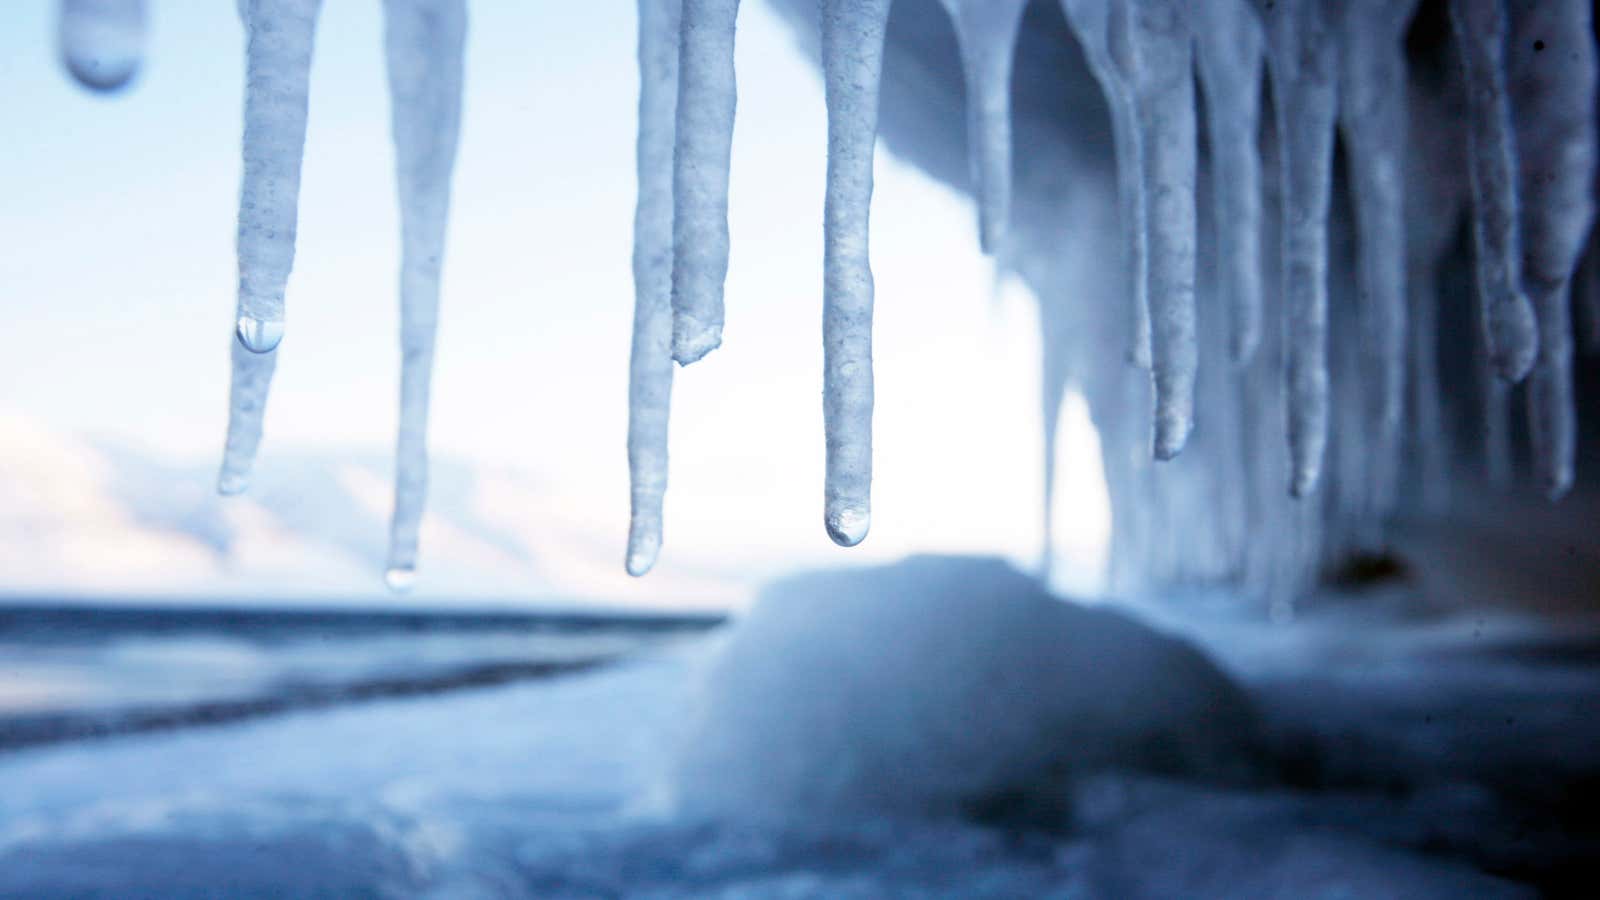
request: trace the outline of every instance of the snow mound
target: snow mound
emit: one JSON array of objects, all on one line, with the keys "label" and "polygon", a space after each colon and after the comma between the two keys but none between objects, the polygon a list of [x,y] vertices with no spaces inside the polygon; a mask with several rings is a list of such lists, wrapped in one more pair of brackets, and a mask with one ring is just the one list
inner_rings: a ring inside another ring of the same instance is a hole
[{"label": "snow mound", "polygon": [[814,573],[781,580],[767,588],[733,631],[711,670],[666,791],[685,814],[779,819],[868,809],[895,814],[961,814],[1052,795],[1078,773],[1115,767],[1153,767],[1168,771],[1201,771],[1238,756],[1255,727],[1247,696],[1192,646],[1116,612],[1062,601],[999,559],[917,556],[890,566]]}]

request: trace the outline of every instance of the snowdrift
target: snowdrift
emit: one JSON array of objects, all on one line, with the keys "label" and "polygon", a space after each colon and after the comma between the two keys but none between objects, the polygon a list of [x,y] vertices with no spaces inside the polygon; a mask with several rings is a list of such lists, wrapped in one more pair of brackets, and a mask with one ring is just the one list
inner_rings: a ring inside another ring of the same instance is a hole
[{"label": "snowdrift", "polygon": [[918,556],[890,566],[814,573],[783,579],[765,590],[736,628],[713,666],[667,790],[685,814],[769,819],[866,810],[896,814],[961,814],[1053,794],[1076,774],[1117,766],[1155,767],[1167,771],[1210,771],[1239,754],[1255,727],[1247,696],[1195,648],[1118,612],[1059,601],[1036,582],[998,559]]}]

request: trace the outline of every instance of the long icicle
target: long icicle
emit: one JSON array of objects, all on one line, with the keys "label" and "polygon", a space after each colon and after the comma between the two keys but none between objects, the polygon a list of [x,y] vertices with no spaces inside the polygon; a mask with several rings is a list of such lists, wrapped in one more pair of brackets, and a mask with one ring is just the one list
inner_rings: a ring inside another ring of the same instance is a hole
[{"label": "long icicle", "polygon": [[1137,366],[1148,369],[1151,364],[1150,329],[1148,301],[1147,260],[1148,249],[1142,174],[1143,166],[1136,110],[1131,85],[1132,61],[1127,37],[1128,19],[1126,8],[1120,3],[1113,9],[1109,0],[1062,0],[1063,11],[1078,40],[1090,68],[1106,99],[1111,120],[1117,175],[1119,221],[1122,231],[1122,263],[1131,294],[1133,336],[1127,357]]},{"label": "long icicle", "polygon": [[736,105],[734,42],[739,0],[684,0],[680,27],[679,76],[675,118],[672,300],[673,314],[673,358],[681,365],[693,363],[720,345],[724,321],[723,289],[728,267],[729,243],[727,212],[730,157]]},{"label": "long icicle", "polygon": [[1222,291],[1230,318],[1229,353],[1234,363],[1248,363],[1259,343],[1262,318],[1261,247],[1261,169],[1257,143],[1263,62],[1263,39],[1259,20],[1244,0],[1204,0],[1194,6],[1197,70],[1205,98],[1214,198],[1213,204]]},{"label": "long icicle", "polygon": [[1015,47],[1020,21],[1028,0],[940,0],[953,19],[961,55],[966,91],[967,132],[969,163],[978,197],[981,250],[987,254],[998,253],[1010,221],[1012,153],[1010,86]]},{"label": "long icicle", "polygon": [[631,511],[626,558],[627,572],[641,577],[655,565],[662,544],[664,496],[668,478],[668,433],[673,371],[672,348],[673,154],[682,0],[639,0],[639,35],[638,58],[640,70],[639,125],[636,153],[638,190],[634,224],[633,268],[635,301],[629,375],[628,455],[630,478]]},{"label": "long icicle", "polygon": [[140,68],[144,51],[147,15],[145,0],[61,0],[58,25],[58,41],[62,62],[77,82],[91,90],[109,92],[121,89],[131,82]]},{"label": "long icicle", "polygon": [[1503,0],[1450,0],[1450,13],[1469,105],[1469,165],[1473,196],[1475,256],[1482,319],[1494,368],[1501,377],[1514,382],[1524,378],[1536,359],[1538,335],[1534,311],[1520,284],[1521,251],[1518,230],[1516,159],[1505,74],[1506,17]]},{"label": "long icicle", "polygon": [[396,591],[408,587],[416,571],[421,520],[428,488],[427,423],[451,182],[460,129],[466,21],[465,0],[385,0],[387,69],[392,102],[392,127],[395,146],[403,244],[400,283],[402,374],[395,474],[395,493],[386,581]]},{"label": "long icicle", "polygon": [[828,119],[827,183],[824,222],[824,414],[826,442],[825,528],[831,540],[842,546],[854,546],[864,539],[870,527],[873,387],[872,348],[873,281],[868,251],[874,151],[877,131],[879,86],[890,0],[823,0],[821,46]]},{"label": "long icicle", "polygon": [[1288,439],[1291,460],[1290,495],[1302,498],[1315,490],[1320,479],[1327,442],[1328,416],[1327,322],[1328,233],[1336,104],[1337,48],[1327,0],[1257,0],[1266,4],[1265,16],[1283,174],[1283,287],[1287,371]]},{"label": "long icicle", "polygon": [[1510,10],[1510,38],[1507,59],[1512,118],[1517,151],[1519,220],[1523,253],[1522,284],[1534,307],[1539,327],[1539,355],[1529,381],[1528,407],[1537,484],[1552,500],[1563,495],[1572,484],[1578,427],[1573,394],[1571,305],[1572,277],[1587,244],[1595,210],[1594,187],[1597,155],[1595,114],[1597,67],[1591,6],[1588,0],[1546,0],[1538,3],[1514,4]]},{"label": "long icicle", "polygon": [[236,494],[246,489],[260,439],[268,391],[275,366],[275,350],[283,334],[284,292],[294,259],[298,198],[308,107],[309,74],[316,22],[322,0],[250,0],[245,10],[247,68],[243,143],[243,171],[237,233],[239,281],[228,430],[218,487],[223,494]]},{"label": "long icicle", "polygon": [[1130,5],[1130,35],[1137,64],[1134,87],[1142,153],[1142,176],[1148,247],[1147,267],[1155,414],[1153,452],[1155,459],[1170,460],[1183,450],[1193,426],[1195,383],[1198,355],[1195,296],[1197,139],[1191,32],[1185,0],[1135,0]]},{"label": "long icicle", "polygon": [[1405,198],[1404,179],[1407,122],[1405,100],[1407,87],[1403,46],[1404,31],[1415,9],[1416,0],[1349,0],[1342,13],[1340,120],[1347,152],[1356,217],[1364,381],[1367,387],[1365,426],[1370,435],[1368,472],[1373,496],[1383,513],[1392,502],[1397,484],[1406,370],[1407,330]]}]

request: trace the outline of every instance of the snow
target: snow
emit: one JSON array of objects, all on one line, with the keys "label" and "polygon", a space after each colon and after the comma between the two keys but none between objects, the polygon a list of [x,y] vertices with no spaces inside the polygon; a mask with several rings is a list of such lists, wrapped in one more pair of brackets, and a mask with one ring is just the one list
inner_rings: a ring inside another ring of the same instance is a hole
[{"label": "snow", "polygon": [[[867,612],[833,604],[847,618],[802,636],[771,631],[776,613],[758,611],[722,638],[646,651],[604,671],[501,688],[293,714],[249,723],[30,750],[0,757],[0,892],[48,896],[143,892],[169,896],[335,893],[419,896],[857,896],[1380,897],[1531,896],[1535,887],[1508,881],[1579,875],[1594,841],[1550,789],[1591,766],[1593,663],[1562,656],[1563,638],[1539,627],[1464,617],[1417,621],[1331,615],[1292,632],[1231,618],[1191,626],[1192,640],[1216,653],[1258,708],[1273,759],[1240,780],[1122,765],[1031,781],[980,809],[938,813],[922,802],[897,811],[792,809],[781,823],[731,812],[705,816],[665,802],[658,788],[675,767],[687,712],[740,689],[724,679],[749,673],[755,650],[784,648],[819,654],[840,633],[883,656],[856,654],[848,678],[903,703],[847,706],[836,733],[806,735],[774,757],[822,772],[879,755],[904,721],[994,720],[996,765],[1034,772],[1005,714],[1053,703],[1026,680],[985,685],[984,676],[1108,667],[1104,686],[1125,663],[1145,673],[1143,687],[1174,698],[1193,694],[1195,665],[1219,677],[1193,648],[1116,612],[1063,612],[1063,620],[1135,641],[1130,648],[1077,635],[1051,655],[1040,637],[1022,662],[1007,661],[1007,648],[927,619],[916,634],[941,635],[951,653],[934,670],[969,685],[967,692],[940,694],[947,680],[908,685],[896,671],[898,627],[938,611],[1004,609],[986,636],[1050,620],[1025,580],[985,562],[914,560],[851,582],[839,574],[792,582],[780,592],[832,583],[868,593],[891,582],[912,590],[874,597]],[[764,693],[782,680],[747,689],[775,705],[722,721],[723,733],[751,744],[772,740],[765,729],[784,712],[825,708],[807,695]],[[982,738],[928,731],[910,758],[953,769]],[[1116,758],[1079,720],[1080,741],[1051,748],[1077,760]],[[976,597],[921,593],[922,578],[942,566]],[[1157,674],[1138,663],[1148,651],[1191,661]],[[1084,689],[1072,694],[1093,710],[1111,701]],[[1159,706],[1140,702],[1136,710],[1161,725]],[[908,765],[899,785],[926,787]],[[914,789],[900,798],[940,799]]]}]

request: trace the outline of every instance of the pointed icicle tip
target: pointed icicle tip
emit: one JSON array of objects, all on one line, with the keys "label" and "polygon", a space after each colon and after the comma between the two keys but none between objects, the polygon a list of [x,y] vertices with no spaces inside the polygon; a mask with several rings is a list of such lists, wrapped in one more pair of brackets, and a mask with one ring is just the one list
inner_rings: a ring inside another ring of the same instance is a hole
[{"label": "pointed icicle tip", "polygon": [[241,346],[253,353],[262,354],[273,351],[280,343],[284,334],[284,323],[280,320],[262,320],[249,316],[240,316],[236,326],[236,336]]},{"label": "pointed icicle tip", "polygon": [[217,484],[217,491],[220,496],[236,496],[242,494],[248,489],[250,481],[249,474],[231,471],[223,471],[219,476]]},{"label": "pointed icicle tip", "polygon": [[825,526],[831,541],[843,547],[854,547],[865,539],[870,528],[870,512],[864,508],[848,505],[830,508],[825,515]]}]

